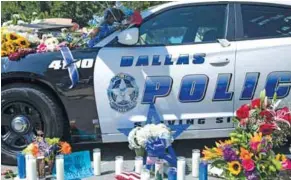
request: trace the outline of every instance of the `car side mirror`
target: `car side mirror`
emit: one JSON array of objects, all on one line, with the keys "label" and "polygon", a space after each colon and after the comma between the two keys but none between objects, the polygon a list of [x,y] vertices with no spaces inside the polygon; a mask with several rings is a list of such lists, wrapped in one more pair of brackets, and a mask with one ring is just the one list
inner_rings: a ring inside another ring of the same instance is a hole
[{"label": "car side mirror", "polygon": [[125,45],[133,45],[137,43],[139,38],[139,29],[135,27],[128,29],[122,31],[118,36],[118,43]]}]

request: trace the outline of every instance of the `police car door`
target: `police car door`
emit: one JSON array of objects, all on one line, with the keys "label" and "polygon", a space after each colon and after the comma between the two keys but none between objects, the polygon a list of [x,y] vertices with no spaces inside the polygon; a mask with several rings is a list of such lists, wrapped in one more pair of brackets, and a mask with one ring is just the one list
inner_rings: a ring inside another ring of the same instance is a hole
[{"label": "police car door", "polygon": [[242,3],[237,9],[239,10],[238,23],[242,25],[240,31],[237,31],[238,40],[237,43],[237,51],[235,85],[238,91],[235,94],[235,108],[239,108],[242,104],[247,103],[252,99],[259,96],[260,92],[264,89],[266,90],[266,96],[273,97],[274,93],[277,92],[277,97],[281,99],[284,98],[282,104],[290,106],[291,98],[290,92],[291,84],[291,50],[291,10],[290,6],[286,6],[270,4],[253,4]]},{"label": "police car door", "polygon": [[227,4],[189,4],[162,10],[146,19],[139,28],[140,40],[138,44],[133,46],[120,46],[106,47],[100,50],[96,61],[94,75],[94,84],[98,114],[101,127],[103,141],[107,142],[126,141],[126,136],[120,135],[120,129],[126,129],[146,121],[150,104],[153,103],[166,124],[191,124],[187,131],[182,134],[179,138],[193,138],[227,136],[229,128],[233,127],[230,118],[233,114],[233,79],[235,56],[235,43],[226,41],[220,43],[216,40],[231,37],[233,30],[231,26],[232,18],[228,16],[232,12],[232,8]]}]

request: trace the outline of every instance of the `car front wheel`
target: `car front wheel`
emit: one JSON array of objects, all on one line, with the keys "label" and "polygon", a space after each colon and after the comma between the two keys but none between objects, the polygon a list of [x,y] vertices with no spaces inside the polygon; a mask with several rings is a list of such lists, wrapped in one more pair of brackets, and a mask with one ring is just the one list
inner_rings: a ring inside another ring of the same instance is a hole
[{"label": "car front wheel", "polygon": [[32,142],[35,137],[38,130],[43,131],[46,137],[62,137],[63,133],[65,118],[61,108],[53,96],[48,92],[35,85],[18,83],[16,84],[10,84],[2,87],[1,96],[2,99],[1,104],[1,142],[2,140],[1,150],[2,164],[12,165],[16,163],[16,155]]}]

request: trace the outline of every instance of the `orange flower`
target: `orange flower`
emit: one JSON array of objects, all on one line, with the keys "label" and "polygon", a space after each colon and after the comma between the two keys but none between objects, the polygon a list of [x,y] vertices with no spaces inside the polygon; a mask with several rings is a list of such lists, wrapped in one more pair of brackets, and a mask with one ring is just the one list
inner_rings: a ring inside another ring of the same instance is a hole
[{"label": "orange flower", "polygon": [[31,151],[32,155],[35,157],[38,155],[39,151],[38,145],[37,144],[33,144]]},{"label": "orange flower", "polygon": [[240,149],[241,154],[240,152],[240,158],[243,160],[248,160],[252,158],[253,154],[251,153],[247,150],[242,147]]},{"label": "orange flower", "polygon": [[276,160],[282,162],[287,160],[286,156],[282,154],[277,154],[276,156]]},{"label": "orange flower", "polygon": [[60,142],[60,152],[63,154],[70,154],[71,152],[71,145],[69,143],[65,142]]}]

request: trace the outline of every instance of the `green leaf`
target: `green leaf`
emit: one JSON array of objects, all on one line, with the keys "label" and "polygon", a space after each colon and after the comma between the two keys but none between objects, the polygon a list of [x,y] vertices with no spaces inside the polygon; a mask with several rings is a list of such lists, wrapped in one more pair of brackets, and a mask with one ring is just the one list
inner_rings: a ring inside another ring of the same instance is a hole
[{"label": "green leaf", "polygon": [[277,100],[277,93],[275,92],[273,96],[273,102],[276,102]]},{"label": "green leaf", "polygon": [[266,95],[266,91],[265,88],[262,92],[261,90],[260,97],[261,102],[264,102]]}]

